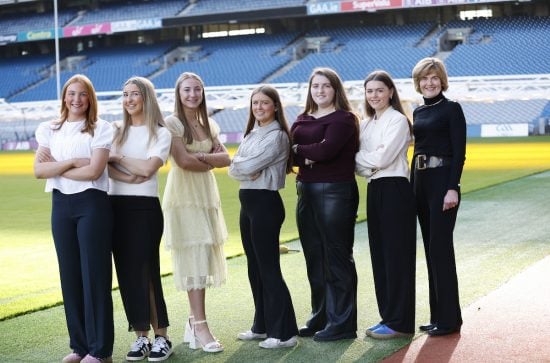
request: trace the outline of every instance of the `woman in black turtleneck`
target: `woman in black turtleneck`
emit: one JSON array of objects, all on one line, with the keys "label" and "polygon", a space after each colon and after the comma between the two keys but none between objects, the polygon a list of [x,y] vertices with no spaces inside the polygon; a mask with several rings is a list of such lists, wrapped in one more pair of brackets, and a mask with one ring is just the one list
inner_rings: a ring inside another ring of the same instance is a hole
[{"label": "woman in black turtleneck", "polygon": [[424,103],[413,111],[413,131],[415,139],[414,155],[411,178],[416,198],[418,217],[422,233],[429,276],[430,323],[420,326],[420,330],[425,331],[431,336],[440,336],[460,331],[462,323],[453,242],[453,233],[460,201],[460,180],[465,159],[466,139],[466,122],[461,106],[457,103],[449,100],[441,93],[448,89],[448,79],[446,69],[442,61],[435,58],[424,58],[415,65],[412,74],[416,91],[423,95]]}]

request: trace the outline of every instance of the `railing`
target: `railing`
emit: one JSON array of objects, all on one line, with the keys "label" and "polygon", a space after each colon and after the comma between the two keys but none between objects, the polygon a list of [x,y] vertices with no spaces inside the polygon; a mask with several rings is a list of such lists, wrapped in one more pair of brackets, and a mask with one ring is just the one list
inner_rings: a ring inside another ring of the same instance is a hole
[{"label": "railing", "polygon": [[[470,101],[489,102],[499,100],[511,100],[550,99],[550,74],[538,74],[534,75],[490,76],[455,77],[449,78],[449,90],[445,93],[448,98],[460,101]],[[31,122],[54,119],[59,115],[60,104],[59,100],[10,103],[0,99],[0,122],[20,121],[25,120]],[[218,109],[247,107],[252,90],[258,86],[257,84],[245,85],[206,87],[205,91],[209,108]],[[308,82],[301,83],[289,83],[271,84],[278,90],[285,105],[305,105]],[[122,114],[121,97],[113,99],[113,96],[121,96],[121,90],[106,92],[98,92],[100,117],[110,119]],[[396,79],[395,83],[402,101],[417,104],[422,102],[422,96],[415,91],[412,79]],[[358,107],[364,102],[363,80],[345,82],[346,91],[351,102]],[[161,111],[170,112],[174,109],[174,88],[157,90]]]}]

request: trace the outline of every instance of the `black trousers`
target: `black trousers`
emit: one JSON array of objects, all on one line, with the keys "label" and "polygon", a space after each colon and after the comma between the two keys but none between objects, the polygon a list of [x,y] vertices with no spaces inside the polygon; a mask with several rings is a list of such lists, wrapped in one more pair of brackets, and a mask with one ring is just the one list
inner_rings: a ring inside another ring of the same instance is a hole
[{"label": "black trousers", "polygon": [[255,315],[251,330],[256,333],[266,333],[268,337],[280,339],[285,341],[298,334],[295,314],[289,291],[281,273],[280,263],[279,242],[280,229],[285,218],[284,206],[278,191],[242,189],[238,192],[241,204],[240,217],[240,229],[243,246],[247,257],[248,275],[255,306]]},{"label": "black trousers", "polygon": [[[163,231],[163,216],[159,200],[155,197],[137,196],[110,196],[111,203],[114,215],[113,254],[121,296],[129,326],[129,330],[146,331],[150,330],[151,324],[151,312],[155,310],[158,328],[165,328],[169,325],[166,306],[163,294],[160,273],[159,248]],[[153,307],[150,298],[151,288],[153,297]]]},{"label": "black trousers", "polygon": [[64,194],[55,189],[52,193],[52,230],[59,266],[62,292],[71,349],[83,357],[88,354],[98,358],[106,358],[112,355],[114,336],[113,311],[111,292],[112,276],[111,240],[113,224],[111,207],[106,193],[96,189],[90,189],[74,194]]},{"label": "black trousers", "polygon": [[395,331],[412,334],[415,330],[415,278],[416,246],[416,214],[414,198],[412,187],[406,177],[385,177],[371,180],[367,189],[367,218],[369,243],[376,295],[379,312],[382,319],[380,323],[388,326]]},{"label": "black trousers", "polygon": [[415,170],[414,179],[414,190],[416,201],[418,217],[422,234],[427,262],[429,281],[430,313],[431,313],[430,322],[438,325],[438,327],[452,329],[460,327],[462,323],[453,241],[453,232],[457,216],[458,206],[446,211],[442,211],[444,197],[447,192],[447,185],[450,171],[449,166],[422,170]]},{"label": "black trousers", "polygon": [[354,180],[349,182],[329,183],[311,183],[297,182],[298,199],[296,216],[299,234],[306,262],[307,272],[311,290],[311,300],[312,310],[310,318],[306,325],[315,330],[321,330],[325,329],[331,334],[336,334],[356,332],[357,328],[357,275],[353,255],[354,233],[359,198],[357,184]]}]

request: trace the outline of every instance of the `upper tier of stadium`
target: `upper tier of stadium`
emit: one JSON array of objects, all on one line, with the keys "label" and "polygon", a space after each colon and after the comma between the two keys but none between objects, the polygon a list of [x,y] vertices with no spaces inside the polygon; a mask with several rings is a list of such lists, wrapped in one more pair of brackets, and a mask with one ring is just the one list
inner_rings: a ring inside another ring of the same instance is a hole
[{"label": "upper tier of stadium", "polygon": [[[262,0],[189,0],[125,1],[99,0],[86,7],[64,6],[59,9],[58,21],[59,33],[76,32],[59,40],[60,84],[76,73],[84,73],[91,78],[97,91],[108,101],[101,109],[109,111],[101,117],[112,120],[120,116],[118,97],[123,83],[131,76],[138,75],[151,79],[158,90],[171,90],[180,73],[187,71],[198,73],[217,94],[232,93],[235,97],[219,96],[220,102],[208,102],[223,131],[229,133],[241,132],[248,111],[244,102],[254,84],[269,83],[285,87],[294,96],[307,80],[314,66],[326,66],[336,69],[359,101],[361,80],[373,69],[385,69],[396,79],[401,93],[404,82],[409,92],[412,66],[423,57],[434,56],[445,60],[451,78],[459,80],[462,94],[472,92],[472,100],[461,97],[469,125],[517,122],[536,123],[538,119],[550,117],[548,90],[536,97],[538,83],[550,84],[550,11],[547,3],[535,0],[529,11],[517,11],[525,5],[506,3],[494,8],[498,16],[457,21],[453,13],[467,6],[395,10],[391,12],[305,16],[288,19],[256,19],[256,11],[278,11],[282,9],[303,9],[321,1],[289,0],[274,1]],[[48,1],[35,0],[30,3],[43,3],[43,13],[36,13],[36,6],[27,9],[23,3],[0,7],[0,46],[4,51],[0,57],[0,71],[4,78],[0,85],[0,114],[13,112],[15,120],[26,119],[17,127],[29,135],[28,129],[43,117],[50,117],[57,109],[56,58],[52,40],[1,43],[11,34],[25,32],[31,33],[55,27]],[[239,29],[241,21],[232,21],[233,14],[251,17],[247,27],[264,29],[261,34],[205,38],[206,31]],[[104,24],[124,26],[154,23],[151,29],[131,30],[93,33]],[[287,109],[291,121],[300,110],[301,100],[293,99]],[[180,26],[164,26],[166,20],[189,20],[189,24]],[[171,97],[161,97],[164,112],[170,112]],[[219,16],[226,26],[206,24]],[[404,95],[414,109],[416,96]],[[485,88],[482,100],[475,97],[481,88]],[[86,35],[76,35],[82,28],[91,31]],[[531,85],[521,86],[523,76]],[[22,133],[14,131],[10,139]],[[505,88],[507,96],[498,95]],[[520,93],[530,87],[528,95]]]}]

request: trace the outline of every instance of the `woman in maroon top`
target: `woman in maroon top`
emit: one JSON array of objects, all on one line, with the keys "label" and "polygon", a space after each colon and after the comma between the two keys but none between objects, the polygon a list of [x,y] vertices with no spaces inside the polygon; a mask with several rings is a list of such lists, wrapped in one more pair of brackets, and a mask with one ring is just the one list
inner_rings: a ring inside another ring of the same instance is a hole
[{"label": "woman in maroon top", "polygon": [[305,110],[298,117],[291,130],[293,142],[294,162],[299,168],[297,179],[298,201],[296,215],[299,234],[306,261],[308,277],[310,283],[312,311],[310,319],[299,331],[300,336],[313,336],[315,341],[329,341],[341,339],[356,338],[357,322],[356,296],[357,286],[357,277],[353,255],[354,231],[358,205],[358,190],[354,174],[355,162],[355,154],[358,150],[358,118],[352,111],[341,81],[335,70],[327,68],[315,68],[309,80],[309,86]]}]

